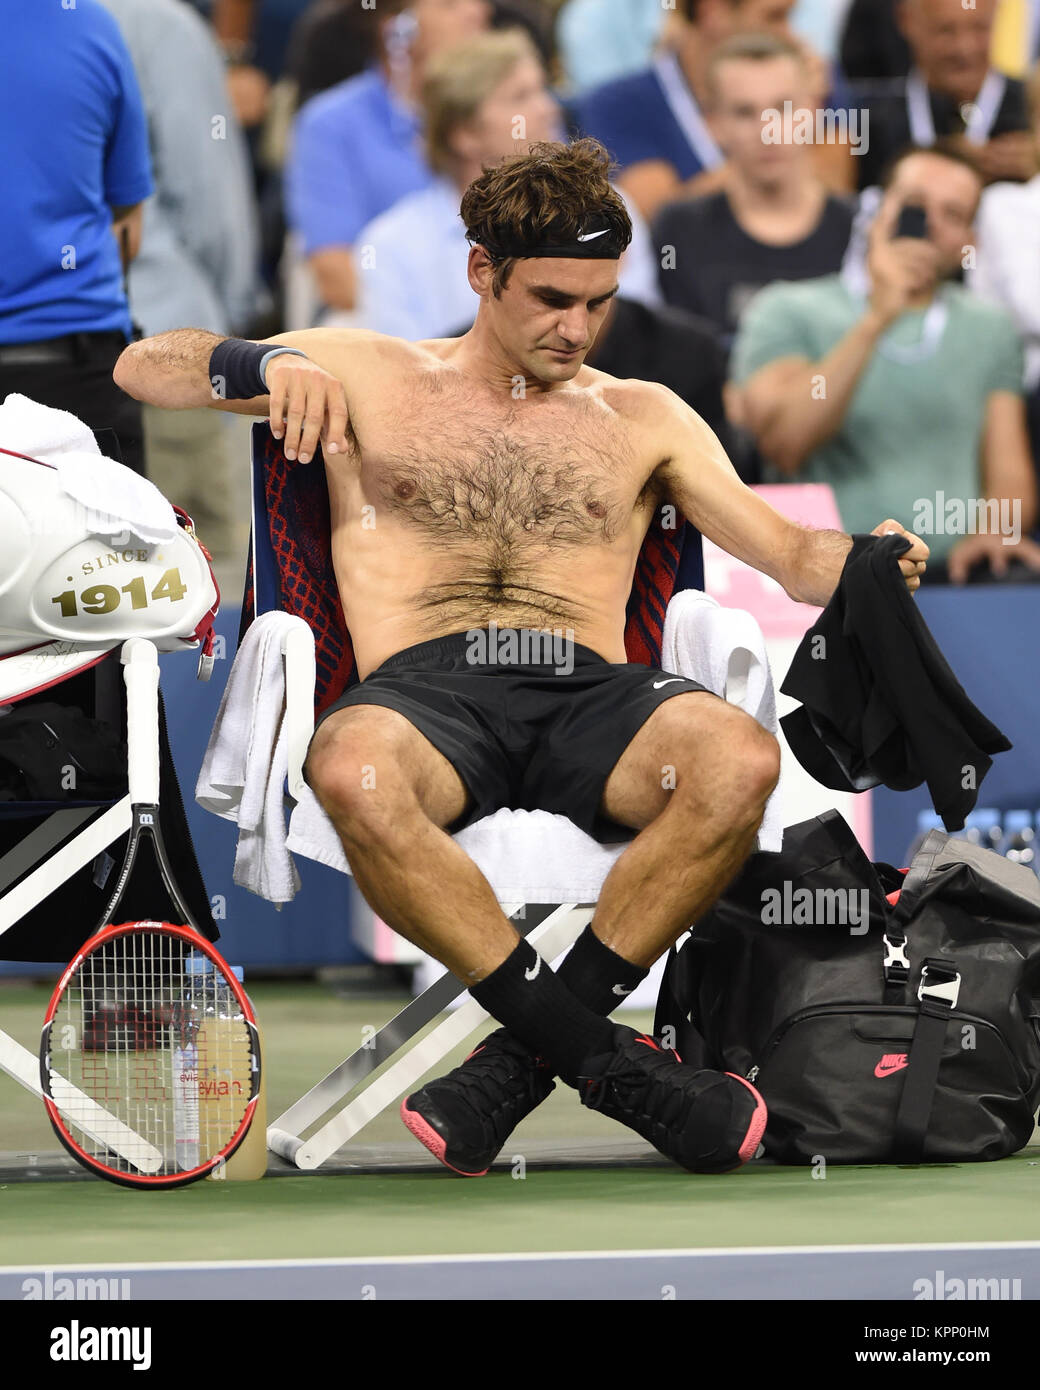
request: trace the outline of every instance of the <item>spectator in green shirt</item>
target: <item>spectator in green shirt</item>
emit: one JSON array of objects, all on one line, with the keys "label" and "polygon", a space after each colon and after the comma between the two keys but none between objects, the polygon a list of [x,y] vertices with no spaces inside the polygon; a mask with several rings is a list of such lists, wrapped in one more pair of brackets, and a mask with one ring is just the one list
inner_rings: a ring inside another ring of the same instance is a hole
[{"label": "spectator in green shirt", "polygon": [[[1012,558],[1040,573],[1040,547],[1027,535],[1036,523],[1036,485],[1025,424],[1022,346],[1012,320],[1003,310],[981,302],[951,280],[970,252],[981,187],[980,176],[957,151],[936,148],[906,151],[891,167],[868,229],[851,248],[841,273],[795,283],[777,283],[760,292],[743,318],[733,352],[731,402],[768,462],[764,481],[796,480],[832,485],[846,531],[867,532],[878,509],[903,518],[932,548],[929,574],[946,562],[949,580],[962,583],[975,567],[1005,573]],[[925,210],[926,236],[894,236],[903,206]]]}]

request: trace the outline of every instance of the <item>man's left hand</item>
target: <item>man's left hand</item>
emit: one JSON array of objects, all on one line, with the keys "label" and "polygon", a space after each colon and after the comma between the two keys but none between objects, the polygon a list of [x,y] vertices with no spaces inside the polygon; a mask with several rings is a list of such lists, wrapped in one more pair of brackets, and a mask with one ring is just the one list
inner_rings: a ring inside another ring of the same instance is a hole
[{"label": "man's left hand", "polygon": [[987,182],[1006,180],[1013,181],[1027,181],[1035,171],[1035,147],[1031,131],[1008,132],[1007,134],[995,137],[982,146],[976,146],[974,151],[976,166]]},{"label": "man's left hand", "polygon": [[898,563],[909,591],[913,592],[920,587],[921,577],[926,568],[926,563],[930,549],[920,537],[908,531],[896,521],[888,519],[875,528],[871,533],[878,536],[890,534],[899,534],[904,535],[913,542],[910,549],[900,557]]},{"label": "man's left hand", "polygon": [[949,582],[958,584],[966,582],[972,568],[981,562],[985,562],[994,575],[999,577],[1005,575],[1011,562],[1018,561],[1033,571],[1040,572],[1040,545],[1028,537],[1022,537],[1015,543],[1006,543],[1005,537],[992,533],[965,536],[951,549],[947,562]]}]

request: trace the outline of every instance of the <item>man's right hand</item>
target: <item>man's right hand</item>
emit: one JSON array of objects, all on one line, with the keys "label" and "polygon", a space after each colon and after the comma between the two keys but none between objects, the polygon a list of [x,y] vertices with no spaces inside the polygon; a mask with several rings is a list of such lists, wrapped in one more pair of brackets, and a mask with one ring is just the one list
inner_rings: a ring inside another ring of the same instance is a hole
[{"label": "man's right hand", "polygon": [[874,220],[869,235],[867,265],[872,284],[870,301],[872,310],[887,324],[899,317],[906,309],[910,300],[935,284],[939,269],[938,252],[929,240],[905,237],[892,238],[900,211],[898,203],[886,199]]},{"label": "man's right hand", "polygon": [[270,359],[265,374],[270,396],[270,428],[275,438],[284,440],[283,446],[287,458],[309,464],[320,441],[326,454],[347,453],[350,447],[347,437],[348,409],[342,381],[305,357],[285,353]]}]

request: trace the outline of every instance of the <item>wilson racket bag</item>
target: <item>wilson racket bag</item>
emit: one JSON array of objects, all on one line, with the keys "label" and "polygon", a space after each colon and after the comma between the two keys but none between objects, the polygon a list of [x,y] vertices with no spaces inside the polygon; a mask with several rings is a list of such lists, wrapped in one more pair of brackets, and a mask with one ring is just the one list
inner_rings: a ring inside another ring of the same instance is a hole
[{"label": "wilson racket bag", "polygon": [[1029,868],[936,830],[927,835],[908,871],[869,861],[842,817],[834,811],[786,829],[781,853],[756,853],[677,953],[671,952],[661,991],[654,1032],[671,1025],[682,1060],[743,1075],[759,1089],[769,1107],[764,1153],[780,1163],[903,1163],[998,1159],[1019,1150],[1031,1137],[1040,1096],[1040,881]]}]

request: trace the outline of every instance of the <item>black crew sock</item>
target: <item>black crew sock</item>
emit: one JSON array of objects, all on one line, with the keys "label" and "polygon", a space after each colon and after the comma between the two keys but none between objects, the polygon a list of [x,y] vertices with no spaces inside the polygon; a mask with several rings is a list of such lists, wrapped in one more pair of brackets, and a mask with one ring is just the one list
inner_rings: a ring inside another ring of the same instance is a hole
[{"label": "black crew sock", "polygon": [[520,940],[511,955],[480,983],[470,987],[470,994],[534,1054],[545,1057],[567,1083],[573,1085],[586,1058],[613,1051],[613,1024],[581,1004],[561,982],[528,941]]},{"label": "black crew sock", "polygon": [[608,1015],[647,977],[649,970],[627,962],[599,939],[589,923],[557,970],[557,977],[580,1003],[597,1014]]}]

